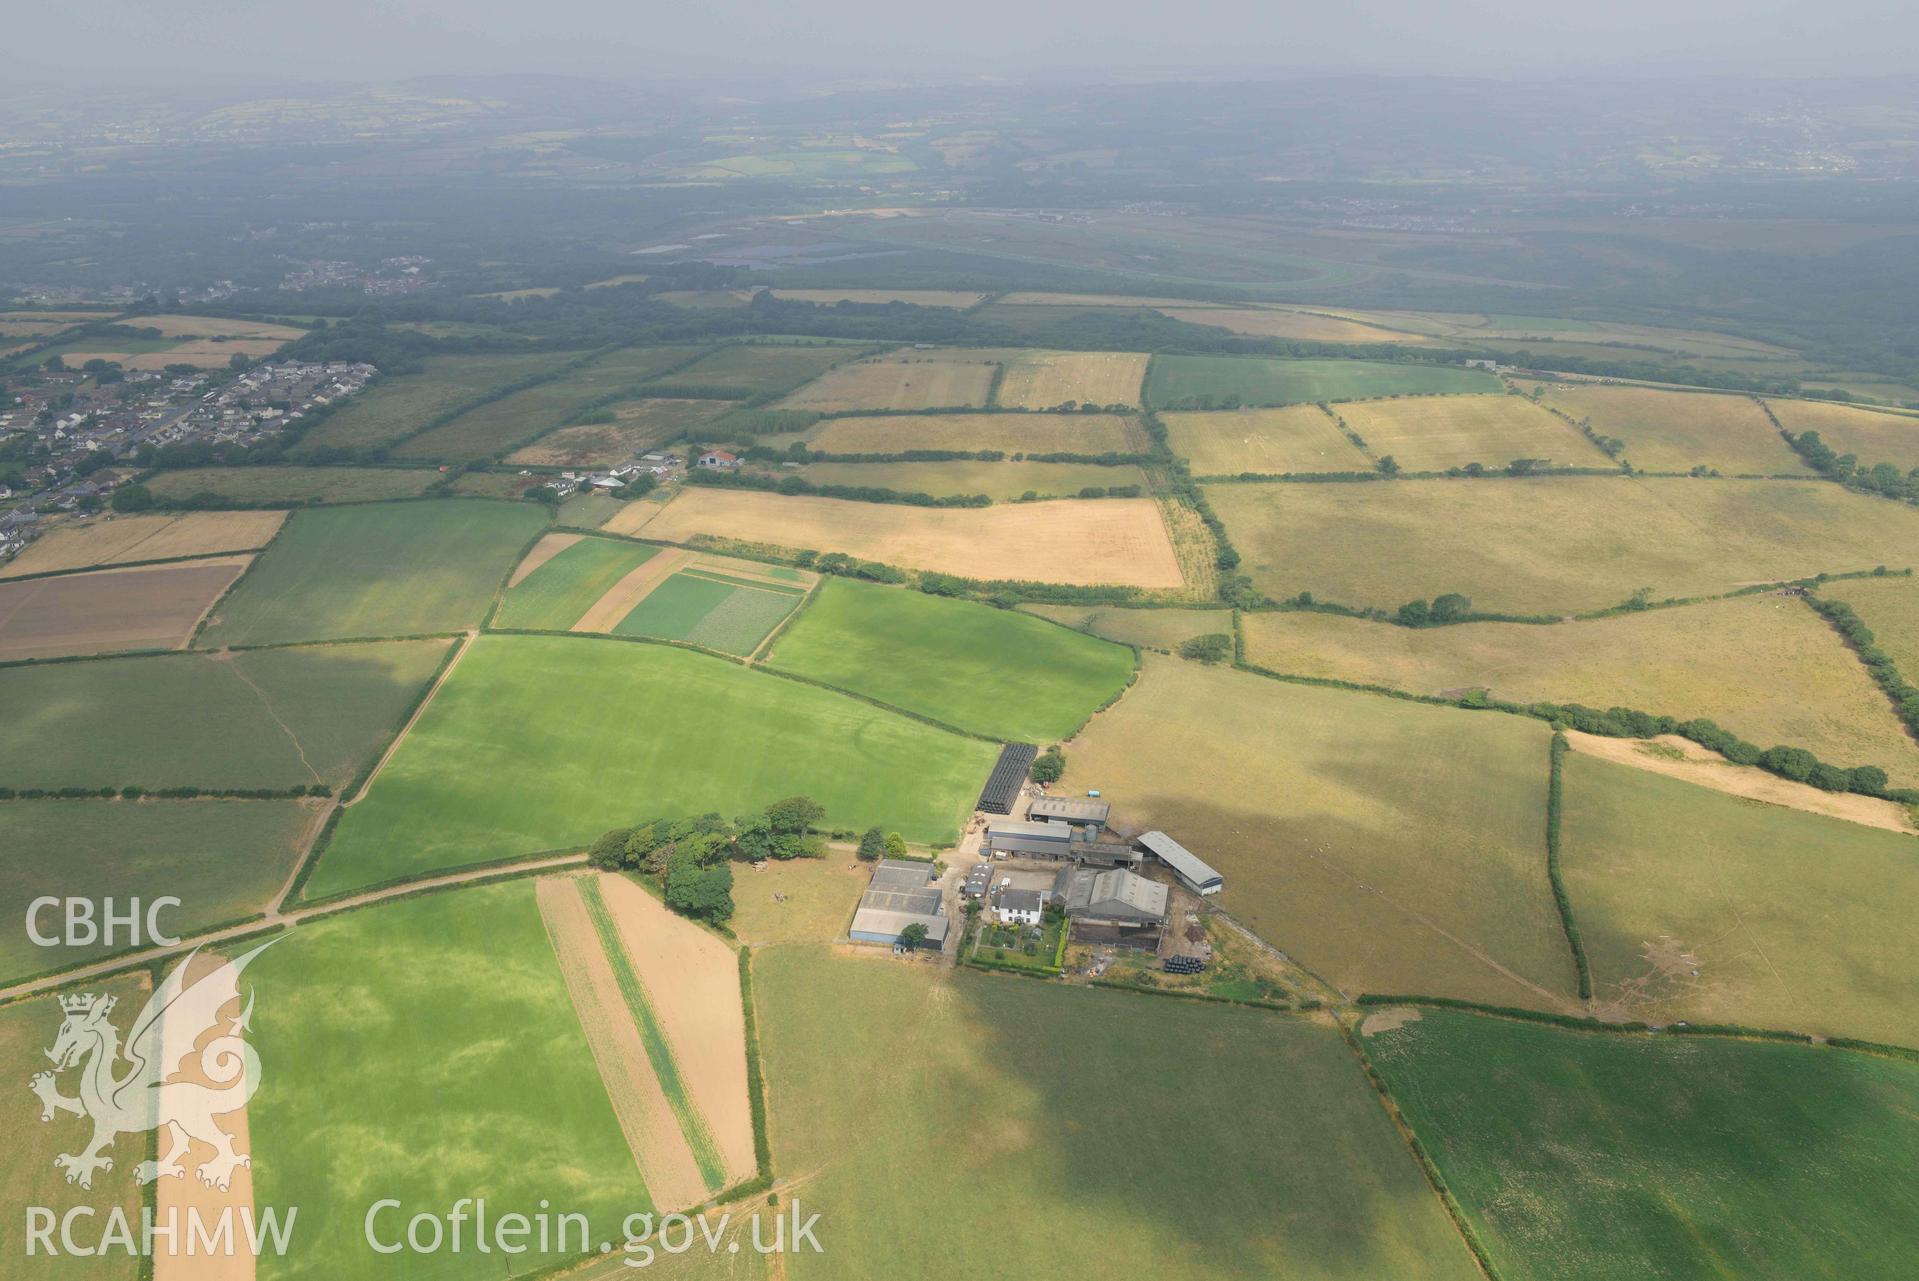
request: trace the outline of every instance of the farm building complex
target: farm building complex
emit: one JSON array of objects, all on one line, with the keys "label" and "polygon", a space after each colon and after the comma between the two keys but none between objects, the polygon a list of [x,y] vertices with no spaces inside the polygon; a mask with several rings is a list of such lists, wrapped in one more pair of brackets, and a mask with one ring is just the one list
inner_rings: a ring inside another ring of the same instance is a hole
[{"label": "farm building complex", "polygon": [[854,941],[898,945],[906,929],[914,924],[925,927],[925,944],[936,949],[944,946],[950,924],[944,912],[943,896],[931,864],[906,860],[886,859],[878,864],[853,919],[849,935]]},{"label": "farm building complex", "polygon": [[1142,834],[1139,839],[1141,844],[1170,869],[1185,887],[1196,894],[1209,895],[1218,893],[1223,887],[1223,876],[1164,832],[1155,830]]},{"label": "farm building complex", "polygon": [[1064,822],[1039,822],[1015,820],[999,820],[988,824],[983,847],[990,853],[1054,859],[1103,866],[1131,865],[1142,861],[1142,854],[1125,843],[1097,840],[1097,829]]},{"label": "farm building complex", "polygon": [[1097,872],[1082,868],[1061,871],[1053,895],[1063,906],[1071,923],[1074,941],[1142,948],[1156,948],[1168,919],[1169,887],[1119,867]]}]

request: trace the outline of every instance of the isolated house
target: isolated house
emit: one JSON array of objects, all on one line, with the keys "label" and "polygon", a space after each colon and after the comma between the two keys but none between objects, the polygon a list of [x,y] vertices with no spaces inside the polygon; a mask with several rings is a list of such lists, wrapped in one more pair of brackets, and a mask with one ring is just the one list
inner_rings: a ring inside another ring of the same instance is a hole
[{"label": "isolated house", "polygon": [[700,468],[711,469],[738,469],[742,462],[737,456],[726,450],[713,450],[699,456],[696,463]]}]

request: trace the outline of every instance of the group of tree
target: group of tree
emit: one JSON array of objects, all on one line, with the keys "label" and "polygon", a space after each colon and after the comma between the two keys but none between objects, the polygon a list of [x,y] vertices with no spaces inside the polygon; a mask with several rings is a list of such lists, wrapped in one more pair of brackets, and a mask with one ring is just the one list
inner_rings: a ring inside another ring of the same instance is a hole
[{"label": "group of tree", "polygon": [[1817,471],[1850,487],[1909,502],[1919,502],[1919,467],[1904,471],[1891,462],[1882,462],[1863,468],[1855,454],[1838,454],[1822,440],[1818,432],[1809,430],[1796,436],[1789,434],[1787,438],[1800,455]]},{"label": "group of tree", "polygon": [[685,916],[717,923],[729,919],[734,911],[732,862],[823,857],[825,841],[811,830],[825,810],[809,797],[795,796],[774,802],[763,810],[728,821],[715,811],[693,818],[652,820],[634,827],[609,830],[589,848],[589,862],[599,869],[636,872],[659,882],[667,906]]},{"label": "group of tree", "polygon": [[1230,634],[1216,633],[1194,637],[1182,643],[1177,650],[1181,657],[1209,664],[1215,664],[1231,659],[1233,652],[1233,642]]},{"label": "group of tree", "polygon": [[1048,784],[1058,781],[1064,774],[1066,767],[1066,756],[1058,745],[1054,745],[1049,747],[1037,757],[1030,771],[1031,778],[1037,783]]},{"label": "group of tree", "polygon": [[1472,601],[1460,593],[1447,593],[1434,598],[1430,603],[1424,600],[1413,600],[1401,605],[1395,615],[1395,621],[1401,626],[1417,628],[1450,624],[1466,620],[1471,616]]},{"label": "group of tree", "polygon": [[907,844],[899,832],[888,833],[876,825],[868,829],[862,834],[857,851],[858,857],[865,861],[877,861],[883,858],[904,857],[908,852]]}]

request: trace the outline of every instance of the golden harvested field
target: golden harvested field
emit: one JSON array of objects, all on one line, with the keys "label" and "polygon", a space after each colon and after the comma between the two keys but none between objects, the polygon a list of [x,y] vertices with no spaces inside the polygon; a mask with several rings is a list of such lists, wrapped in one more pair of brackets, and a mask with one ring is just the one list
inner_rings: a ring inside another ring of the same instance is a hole
[{"label": "golden harvested field", "polygon": [[242,556],[0,583],[0,661],[129,650],[183,647],[203,614],[243,571],[251,558]]},{"label": "golden harvested field", "polygon": [[285,345],[283,341],[270,339],[242,339],[222,341],[188,339],[161,351],[134,353],[110,350],[69,351],[63,356],[70,365],[77,366],[94,359],[103,359],[129,370],[159,370],[173,364],[188,364],[203,368],[225,367],[236,354],[258,359],[272,355]]},{"label": "golden harvested field", "polygon": [[703,424],[734,406],[729,401],[661,398],[632,401],[613,406],[618,421],[610,424],[588,424],[560,428],[510,455],[506,461],[513,464],[572,467],[614,466]]},{"label": "golden harvested field", "polygon": [[1665,1023],[1677,1019],[1845,1035],[1905,1045],[1919,1043],[1919,938],[1909,926],[1919,906],[1919,864],[1912,856],[1914,837],[1731,797],[1574,752],[1565,760],[1562,856],[1566,884],[1592,965],[1596,1001],[1606,1014]]},{"label": "golden harvested field", "polygon": [[66,524],[49,531],[0,569],[0,578],[132,562],[256,550],[273,538],[287,514],[279,511],[250,511],[242,512],[200,512],[172,515],[107,516],[81,524]]},{"label": "golden harvested field", "polygon": [[1148,654],[1137,683],[1067,746],[1066,791],[1099,788],[1126,829],[1162,828],[1219,870],[1226,880],[1219,904],[1260,936],[1345,992],[1418,992],[1551,1009],[1569,1007],[1574,989],[1573,964],[1550,893],[1544,843],[1550,729],[1528,718],[1430,707],[1368,694],[1308,687]]},{"label": "golden harvested field", "polygon": [[1625,441],[1624,458],[1643,471],[1687,472],[1700,464],[1727,474],[1806,475],[1811,471],[1784,441],[1757,404],[1746,396],[1678,392],[1636,387],[1579,387],[1560,384],[1542,384],[1542,402],[1566,413],[1576,420],[1589,419],[1595,432]]},{"label": "golden harvested field", "polygon": [[150,328],[159,330],[163,336],[171,338],[200,338],[259,339],[282,343],[301,337],[306,331],[294,327],[252,320],[176,315],[158,315],[132,318],[121,323],[134,328]]},{"label": "golden harvested field", "polygon": [[1475,623],[1420,629],[1315,613],[1247,613],[1242,619],[1247,661],[1273,671],[1384,686],[1432,696],[1484,687],[1503,702],[1575,702],[1597,708],[1623,706],[1685,720],[1705,716],[1763,748],[1781,744],[1804,747],[1834,765],[1879,764],[1901,786],[1919,785],[1919,753],[1884,696],[1837,634],[1802,601],[1768,594],[1557,625]]},{"label": "golden harvested field", "polygon": [[1091,454],[1144,452],[1150,444],[1135,419],[1109,414],[1004,414],[892,415],[833,419],[816,428],[809,443],[816,450],[832,453],[891,453],[918,449],[995,450],[1007,453],[1074,453]]},{"label": "golden harvested field", "polygon": [[1849,604],[1875,636],[1876,644],[1889,655],[1909,682],[1919,676],[1919,580],[1907,577],[1854,580],[1830,583],[1819,588],[1819,595]]},{"label": "golden harvested field", "polygon": [[997,299],[995,305],[1013,305],[1145,308],[1200,307],[1206,305],[1196,300],[1145,296],[1029,292],[1014,292]]},{"label": "golden harvested field", "polygon": [[1072,497],[1089,487],[1144,486],[1146,478],[1137,466],[1103,466],[1098,464],[957,460],[936,462],[874,463],[810,463],[795,471],[813,483],[824,485],[876,486],[909,493],[922,492],[936,496],[984,494],[996,501],[1012,501],[1031,491],[1042,497]]},{"label": "golden harvested field", "polygon": [[1919,465],[1919,417],[1862,409],[1845,405],[1809,401],[1775,400],[1768,402],[1781,424],[1796,434],[1814,430],[1835,453],[1855,453],[1861,466],[1870,467],[1880,462],[1891,462],[1905,471]]},{"label": "golden harvested field", "polygon": [[1611,467],[1617,465],[1567,423],[1521,397],[1503,394],[1423,397],[1345,403],[1334,408],[1365,441],[1375,457],[1393,457],[1404,471],[1440,471],[1474,462],[1496,469],[1518,458],[1548,459],[1555,464],[1583,467]]},{"label": "golden harvested field", "polygon": [[1388,608],[1449,592],[1464,592],[1481,611],[1523,614],[1567,614],[1611,607],[1649,586],[1655,599],[1723,593],[1743,585],[1854,570],[1919,564],[1919,511],[1820,481],[1758,481],[1576,476],[1509,480],[1406,480],[1368,484],[1216,484],[1205,488],[1257,587],[1279,600],[1309,590],[1325,601]]},{"label": "golden harvested field", "polygon": [[1143,354],[1092,352],[1019,351],[1005,354],[1005,373],[994,403],[1010,408],[1045,409],[1067,402],[1136,407],[1140,402],[1140,393],[1149,357]]},{"label": "golden harvested field", "polygon": [[998,368],[989,351],[917,351],[867,359],[838,366],[776,403],[778,408],[834,413],[862,410],[918,410],[942,408],[984,408]]},{"label": "golden harvested field", "polygon": [[925,307],[968,308],[977,304],[985,297],[984,293],[946,290],[806,289],[776,289],[775,296],[781,299],[828,305],[844,301],[859,304],[883,304],[897,302]]},{"label": "golden harvested field", "polygon": [[1209,634],[1230,634],[1232,630],[1232,611],[1177,608],[1126,608],[1115,606],[1083,606],[1040,604],[1026,604],[1018,608],[1070,627],[1122,643],[1169,650],[1190,639]]},{"label": "golden harvested field", "polygon": [[1194,475],[1330,473],[1374,470],[1374,460],[1354,445],[1331,418],[1316,405],[1297,405],[1284,408],[1162,413],[1171,452],[1187,459]]},{"label": "golden harvested field", "polygon": [[1019,579],[1053,583],[1130,585],[1146,588],[1176,588],[1183,585],[1171,542],[1152,499],[1066,500],[1005,505],[982,509],[940,509],[694,487],[684,491],[644,526],[645,537],[677,542],[703,536],[792,549],[835,551],[905,567],[987,579]]},{"label": "golden harvested field", "polygon": [[672,912],[646,889],[621,875],[601,874],[595,879],[685,1082],[689,1097],[725,1165],[728,1186],[752,1176],[757,1168],[749,1103],[744,1020],[738,958],[733,948],[707,929]]},{"label": "golden harvested field", "polygon": [[1161,309],[1168,317],[1188,323],[1221,327],[1244,335],[1333,343],[1395,343],[1407,345],[1429,344],[1432,340],[1421,334],[1384,329],[1335,315],[1261,307],[1223,308],[1182,307]]},{"label": "golden harvested field", "polygon": [[629,1009],[612,962],[599,937],[575,877],[547,877],[534,883],[538,906],[563,980],[629,1149],[655,1207],[662,1211],[686,1208],[705,1200],[706,1186],[692,1150],[649,1059],[644,1038]]}]

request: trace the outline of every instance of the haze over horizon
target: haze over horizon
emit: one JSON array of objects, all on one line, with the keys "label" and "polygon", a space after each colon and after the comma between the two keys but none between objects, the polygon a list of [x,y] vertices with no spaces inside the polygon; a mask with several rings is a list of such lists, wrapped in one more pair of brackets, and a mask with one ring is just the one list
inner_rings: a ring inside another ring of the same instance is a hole
[{"label": "haze over horizon", "polygon": [[1601,7],[1523,4],[1515,0],[1384,0],[1338,13],[1307,5],[1211,0],[1121,18],[1094,0],[1059,0],[1044,6],[985,0],[966,9],[911,12],[870,0],[838,0],[801,11],[766,0],[717,0],[709,5],[643,10],[599,0],[566,0],[535,6],[491,0],[346,0],[327,6],[323,23],[298,0],[185,0],[163,7],[120,0],[24,9],[8,20],[15,66],[22,79],[105,74],[146,83],[295,81],[447,73],[528,72],[689,76],[736,72],[914,78],[1059,70],[1221,69],[1497,76],[1567,74],[1873,76],[1910,72],[1919,62],[1919,11],[1880,0],[1762,0],[1754,5],[1717,0],[1682,7],[1640,0]]}]

